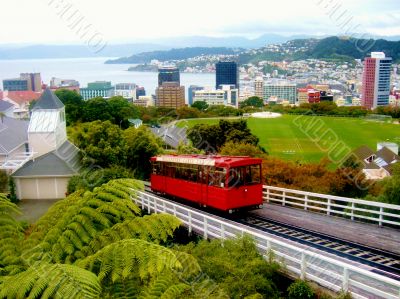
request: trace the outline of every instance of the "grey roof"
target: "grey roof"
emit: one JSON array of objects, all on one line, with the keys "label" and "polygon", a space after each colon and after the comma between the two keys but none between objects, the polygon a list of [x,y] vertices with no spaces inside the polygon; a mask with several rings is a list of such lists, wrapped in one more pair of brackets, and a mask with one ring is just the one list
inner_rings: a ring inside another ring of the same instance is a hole
[{"label": "grey roof", "polygon": [[14,173],[12,177],[31,177],[66,176],[72,176],[78,173],[80,166],[80,162],[79,151],[73,144],[68,141],[61,145],[58,149],[43,155],[28,162]]},{"label": "grey roof", "polygon": [[13,107],[13,104],[10,103],[6,101],[2,100],[0,100],[0,112],[4,112],[8,110]]},{"label": "grey roof", "polygon": [[383,148],[378,151],[377,150],[376,156],[381,158],[388,164],[393,162],[394,161],[400,161],[400,157],[396,154],[391,151],[391,150],[386,147],[383,147]]},{"label": "grey roof", "polygon": [[174,126],[164,126],[164,125],[160,127],[162,128],[151,128],[151,130],[154,134],[160,138],[168,145],[173,148],[177,148],[180,143],[188,144],[188,140],[186,136],[186,128],[181,128]]},{"label": "grey roof", "polygon": [[5,155],[11,153],[15,149],[21,145],[28,142],[28,137],[27,130],[28,132],[29,121],[20,120],[4,116],[0,121],[0,154]]},{"label": "grey roof", "polygon": [[365,159],[372,156],[372,155],[376,155],[375,154],[369,147],[365,146],[362,146],[358,148],[354,151],[354,153],[359,159],[363,161]]},{"label": "grey roof", "polygon": [[40,97],[35,104],[33,110],[44,109],[59,109],[64,107],[64,105],[56,95],[48,88],[47,88]]},{"label": "grey roof", "polygon": [[364,169],[379,169],[382,168],[375,163],[376,162],[370,162],[372,163],[365,163]]}]

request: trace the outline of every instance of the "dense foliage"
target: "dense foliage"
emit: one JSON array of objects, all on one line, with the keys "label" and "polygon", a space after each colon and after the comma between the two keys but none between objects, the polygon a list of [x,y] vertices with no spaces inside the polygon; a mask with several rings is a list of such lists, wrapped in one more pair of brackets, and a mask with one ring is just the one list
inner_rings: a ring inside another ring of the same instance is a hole
[{"label": "dense foliage", "polygon": [[205,240],[201,241],[196,245],[190,244],[182,248],[186,252],[194,256],[198,261],[200,266],[208,277],[218,285],[216,287],[223,289],[226,294],[231,298],[279,298],[280,293],[275,283],[280,277],[278,273],[279,265],[272,261],[266,262],[258,251],[252,239],[246,236],[237,240],[224,240],[226,241],[215,240],[209,241]]},{"label": "dense foliage", "polygon": [[6,193],[8,190],[8,181],[9,179],[7,174],[4,170],[0,170],[0,193]]},{"label": "dense foliage", "polygon": [[[109,121],[102,122],[98,120],[93,122],[80,124],[70,128],[69,135],[71,139],[78,148],[80,148],[83,154],[83,164],[89,168],[89,173],[80,174],[86,177],[93,175],[93,180],[97,179],[97,175],[103,175],[102,171],[94,174],[91,170],[99,168],[111,168],[114,166],[119,166],[130,170],[134,172],[136,178],[148,178],[150,171],[149,158],[162,152],[162,143],[146,127],[142,126],[138,128],[131,127],[125,130],[123,130]],[[87,180],[91,184],[92,180]],[[75,188],[70,189],[75,191]]]},{"label": "dense foliage", "polygon": [[267,51],[262,50],[250,52],[244,52],[239,55],[239,60],[240,64],[255,63],[266,60],[271,61],[295,60],[306,59],[315,59],[335,60],[340,62],[347,61],[354,61],[354,59],[364,59],[368,53],[375,51],[383,51],[388,57],[392,57],[395,62],[400,59],[400,41],[389,41],[381,39],[376,40],[368,39],[370,40],[353,38],[332,36],[327,38],[319,39],[309,38],[311,39],[298,39],[287,42],[287,46],[307,49],[304,51],[285,52]]},{"label": "dense foliage", "polygon": [[[164,246],[169,241],[180,224],[180,220],[168,215],[153,215],[141,217],[141,211],[132,201],[132,197],[136,196],[136,190],[142,188],[137,181],[124,179],[111,181],[91,192],[77,192],[52,206],[46,214],[24,234],[20,225],[9,214],[18,212],[18,208],[4,197],[0,196],[0,298],[112,298],[145,296],[150,289],[159,281],[171,281],[165,289],[157,288],[158,295],[189,293],[193,292],[185,283],[185,279],[201,271],[195,259],[184,253],[177,252]],[[182,279],[181,285],[173,284]]]},{"label": "dense foliage", "polygon": [[400,165],[393,166],[393,171],[392,176],[384,179],[378,183],[379,191],[375,196],[369,196],[368,199],[370,200],[379,201],[392,204],[400,205]]},{"label": "dense foliage", "polygon": [[119,126],[120,127],[125,128],[129,127],[128,119],[139,118],[139,109],[122,97],[116,96],[109,99],[105,99],[100,97],[95,98],[84,101],[82,98],[77,92],[63,89],[55,91],[56,96],[64,103],[65,107],[68,125],[72,125],[78,122],[90,122],[98,120],[103,121],[108,121]]},{"label": "dense foliage", "polygon": [[288,114],[318,115],[337,116],[361,117],[366,116],[370,111],[363,107],[351,106],[342,106],[338,107],[335,103],[331,102],[321,102],[312,104],[306,103],[293,107],[291,106],[273,105],[265,107],[270,111]]},{"label": "dense foliage", "polygon": [[256,96],[252,96],[245,100],[240,103],[240,107],[242,108],[247,107],[263,107],[264,105],[264,100]]},{"label": "dense foliage", "polygon": [[188,130],[187,135],[195,147],[199,149],[204,150],[208,153],[213,153],[218,152],[221,147],[227,142],[239,142],[257,145],[259,140],[256,136],[252,134],[250,130],[247,126],[247,122],[245,120],[231,121],[220,120],[218,124],[214,125],[198,124]]},{"label": "dense foliage", "polygon": [[122,178],[134,178],[134,174],[132,170],[119,166],[114,166],[107,168],[101,168],[97,167],[89,168],[84,169],[80,174],[74,176],[69,180],[67,189],[67,193],[71,194],[78,190],[87,190],[91,191],[95,188],[100,186],[106,183],[111,180]]}]

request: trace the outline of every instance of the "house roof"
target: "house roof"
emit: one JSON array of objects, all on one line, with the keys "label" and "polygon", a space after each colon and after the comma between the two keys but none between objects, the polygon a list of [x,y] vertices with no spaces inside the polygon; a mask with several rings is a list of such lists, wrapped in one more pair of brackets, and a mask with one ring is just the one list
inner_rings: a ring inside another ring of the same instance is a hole
[{"label": "house roof", "polygon": [[399,156],[386,147],[382,147],[379,151],[376,152],[376,156],[382,159],[388,164],[392,163],[394,161],[400,161],[400,156]]},{"label": "house roof", "polygon": [[375,154],[369,147],[365,146],[362,146],[358,148],[354,151],[354,153],[358,158],[364,162],[365,159]]},{"label": "house roof", "polygon": [[17,170],[13,175],[13,177],[37,177],[68,176],[72,176],[78,173],[80,166],[80,162],[79,151],[73,144],[68,141],[61,145],[58,149],[43,155],[26,163],[26,164]]},{"label": "house roof", "polygon": [[14,105],[10,103],[3,100],[0,100],[0,112],[4,112],[12,108],[13,106]]},{"label": "house roof", "polygon": [[142,120],[138,119],[128,119],[128,121],[132,124],[136,125],[140,125],[144,122]]},{"label": "house roof", "polygon": [[8,98],[17,103],[20,105],[27,102],[32,102],[33,100],[37,100],[41,95],[41,93],[30,91],[8,91],[8,92],[4,94],[4,98]]},{"label": "house roof", "polygon": [[365,163],[364,169],[380,169],[381,167],[374,162],[370,162],[372,163]]},{"label": "house roof", "polygon": [[28,142],[27,130],[29,125],[29,121],[20,120],[4,116],[0,122],[0,154],[4,155],[8,154],[21,145]]},{"label": "house roof", "polygon": [[186,129],[184,128],[180,128],[173,126],[161,126],[161,128],[151,128],[152,133],[162,139],[166,144],[173,148],[177,148],[178,147],[180,143],[188,144],[188,140],[186,136]]},{"label": "house roof", "polygon": [[64,107],[64,105],[56,95],[48,88],[47,88],[38,100],[33,108],[33,110],[46,109],[59,109]]}]

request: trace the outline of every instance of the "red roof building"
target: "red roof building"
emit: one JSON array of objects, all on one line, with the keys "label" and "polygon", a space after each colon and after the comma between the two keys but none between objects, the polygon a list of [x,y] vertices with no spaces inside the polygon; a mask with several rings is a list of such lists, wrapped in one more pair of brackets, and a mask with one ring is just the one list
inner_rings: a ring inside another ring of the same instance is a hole
[{"label": "red roof building", "polygon": [[40,97],[42,93],[41,92],[27,91],[4,91],[3,94],[3,100],[10,103],[14,105],[14,117],[17,118],[24,118],[28,116],[29,114],[29,106],[32,101],[36,100]]}]

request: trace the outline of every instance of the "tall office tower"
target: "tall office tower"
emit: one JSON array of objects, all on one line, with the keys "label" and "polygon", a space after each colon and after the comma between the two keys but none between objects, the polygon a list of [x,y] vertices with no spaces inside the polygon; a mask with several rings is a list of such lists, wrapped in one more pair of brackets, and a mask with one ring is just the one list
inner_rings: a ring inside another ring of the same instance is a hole
[{"label": "tall office tower", "polygon": [[178,82],[164,82],[161,86],[157,87],[156,92],[156,106],[159,107],[176,108],[174,109],[180,108],[185,106],[185,86],[180,86]]},{"label": "tall office tower", "polygon": [[220,85],[235,85],[236,89],[239,89],[239,75],[237,63],[232,61],[221,61],[217,63],[216,64],[216,89],[220,89]]},{"label": "tall office tower", "polygon": [[28,90],[36,92],[41,92],[42,90],[42,85],[41,74],[39,73],[21,73],[20,76],[21,79],[23,79],[27,80],[28,84]]},{"label": "tall office tower", "polygon": [[180,84],[180,75],[179,70],[177,67],[168,66],[164,67],[160,67],[159,69],[158,80],[158,86],[163,86],[161,85],[165,82],[177,82],[179,86]]},{"label": "tall office tower", "polygon": [[146,96],[146,91],[144,87],[137,86],[136,91],[136,99],[139,99],[140,96]]},{"label": "tall office tower", "polygon": [[384,106],[389,105],[390,87],[391,66],[392,62],[392,58],[386,57],[383,52],[371,52],[371,57],[366,57],[364,61],[363,77],[362,82],[362,106],[363,106],[369,109],[373,109],[379,106]]},{"label": "tall office tower", "polygon": [[254,86],[255,96],[259,97],[259,98],[263,99],[264,95],[264,81],[262,77],[258,77],[255,79]]}]

